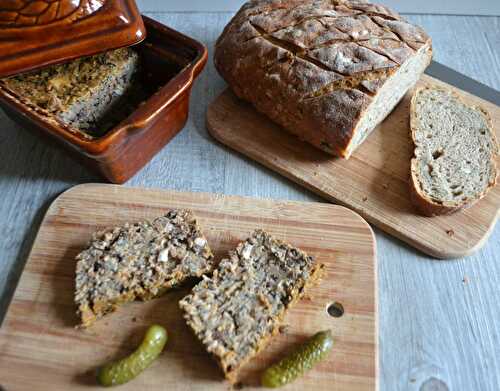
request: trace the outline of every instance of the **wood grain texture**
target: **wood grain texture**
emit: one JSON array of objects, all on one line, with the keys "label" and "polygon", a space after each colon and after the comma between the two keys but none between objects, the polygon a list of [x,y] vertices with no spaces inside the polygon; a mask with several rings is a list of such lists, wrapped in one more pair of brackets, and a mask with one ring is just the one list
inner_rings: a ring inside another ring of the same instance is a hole
[{"label": "wood grain texture", "polygon": [[[377,238],[380,330],[380,388],[384,391],[430,391],[433,385],[444,383],[449,390],[499,391],[500,387],[500,290],[500,224],[497,224],[489,240],[483,248],[469,257],[445,262],[437,262],[411,247],[375,228]],[[274,172],[217,143],[206,133],[205,118],[207,106],[227,87],[214,69],[212,59],[214,42],[233,14],[227,13],[147,13],[152,17],[205,43],[209,49],[209,61],[205,70],[195,84],[191,102],[190,117],[184,130],[137,175],[128,182],[126,186],[152,187],[191,191],[200,191],[288,200],[322,201],[320,197]],[[0,318],[4,314],[46,209],[55,196],[75,184],[99,180],[59,151],[14,124],[0,111],[0,196]],[[423,15],[408,15],[410,20],[423,26],[433,39],[435,60],[453,68],[496,89],[500,89],[500,18]]]},{"label": "wood grain texture", "polygon": [[[452,215],[430,218],[419,215],[411,201],[409,184],[410,164],[414,148],[409,129],[410,103],[414,90],[409,91],[393,112],[381,123],[348,160],[332,157],[291,135],[255,109],[248,103],[239,99],[228,88],[209,107],[207,113],[207,126],[211,134],[220,142],[272,169],[329,200],[346,206],[358,212],[372,224],[430,255],[439,258],[454,258],[469,255],[485,243],[495,224],[500,210],[500,185],[493,188],[485,198],[469,209]],[[416,86],[440,86],[457,91],[467,104],[483,106],[492,116],[494,130],[500,141],[500,107],[457,89],[424,74]]]},{"label": "wood grain texture", "polygon": [[[286,332],[277,336],[259,356],[243,369],[243,382],[248,390],[257,390],[261,371],[293,346],[319,330],[332,329],[336,348],[316,369],[288,387],[287,390],[375,390],[377,357],[376,272],[375,238],[370,227],[362,218],[346,208],[327,204],[262,200],[203,193],[186,193],[128,188],[110,185],[79,185],[64,193],[52,204],[44,218],[3,327],[0,331],[0,377],[3,387],[10,391],[33,389],[67,390],[102,389],[96,383],[92,369],[113,357],[122,356],[135,348],[149,324],[158,323],[165,326],[170,334],[165,352],[147,373],[119,389],[224,390],[228,388],[216,364],[190,332],[183,319],[177,301],[189,292],[189,288],[176,290],[148,303],[135,303],[123,306],[87,330],[74,329],[77,322],[73,301],[74,287],[75,255],[85,247],[93,232],[104,227],[153,218],[172,208],[192,208],[218,261],[258,227],[306,251],[327,267],[321,282],[309,290],[306,297],[290,310],[285,319]],[[342,317],[334,318],[327,313],[327,306],[335,301],[341,303],[346,311]]]}]

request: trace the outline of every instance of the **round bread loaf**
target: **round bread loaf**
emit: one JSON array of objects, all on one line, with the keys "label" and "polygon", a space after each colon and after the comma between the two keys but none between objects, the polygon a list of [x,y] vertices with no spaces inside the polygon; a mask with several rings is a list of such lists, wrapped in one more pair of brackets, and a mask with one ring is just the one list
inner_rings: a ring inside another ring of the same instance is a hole
[{"label": "round bread loaf", "polygon": [[430,38],[422,29],[409,23],[396,13],[385,7],[361,1],[299,0],[256,0],[246,3],[230,22],[216,43],[215,66],[239,97],[250,102],[260,111],[292,133],[329,153],[348,158],[367,136],[392,110],[408,90],[418,79],[431,60],[432,52]]}]

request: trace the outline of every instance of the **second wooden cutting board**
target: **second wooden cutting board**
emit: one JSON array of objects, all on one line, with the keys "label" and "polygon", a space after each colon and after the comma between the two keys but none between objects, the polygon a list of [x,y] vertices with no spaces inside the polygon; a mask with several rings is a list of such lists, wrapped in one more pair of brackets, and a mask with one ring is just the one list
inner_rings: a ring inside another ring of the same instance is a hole
[{"label": "second wooden cutting board", "polygon": [[[478,249],[485,242],[495,223],[500,209],[500,186],[496,186],[485,198],[471,208],[452,215],[429,218],[418,215],[410,201],[408,181],[413,147],[409,134],[409,104],[412,92],[408,93],[398,106],[355,152],[349,160],[334,158],[289,134],[244,102],[238,99],[230,90],[227,90],[210,105],[207,115],[207,125],[211,134],[222,143],[248,156],[329,200],[347,206],[381,229],[434,257],[441,258],[451,258],[465,256]],[[417,85],[438,85],[457,90],[470,104],[478,104],[486,108],[491,114],[497,137],[500,141],[500,107],[451,86],[425,74]]]},{"label": "second wooden cutting board", "polygon": [[[375,390],[377,385],[377,325],[375,244],[372,230],[361,217],[346,208],[327,204],[265,200],[207,194],[186,193],[128,188],[110,185],[80,185],[63,194],[52,204],[43,221],[0,333],[0,388],[9,391],[44,390],[56,391],[102,389],[95,381],[95,368],[110,360],[130,353],[138,344],[147,326],[153,323],[162,324],[168,329],[170,336],[163,354],[148,370],[135,380],[116,389],[124,390],[224,391],[230,389],[217,366],[188,329],[177,302],[189,292],[188,287],[172,291],[161,298],[145,303],[130,303],[104,318],[87,330],[74,329],[77,322],[73,300],[76,256],[86,245],[93,231],[108,226],[159,216],[171,208],[190,208],[196,215],[218,260],[256,228],[262,228],[279,238],[303,249],[326,265],[325,276],[285,317],[286,331],[275,337],[258,358],[250,362],[244,375],[245,390],[258,390],[259,375],[265,367],[289,350],[293,345],[320,330],[332,329],[335,343],[333,352],[312,371],[285,389],[290,391]],[[342,303],[345,313],[340,317],[331,317],[327,310],[331,303]]]}]

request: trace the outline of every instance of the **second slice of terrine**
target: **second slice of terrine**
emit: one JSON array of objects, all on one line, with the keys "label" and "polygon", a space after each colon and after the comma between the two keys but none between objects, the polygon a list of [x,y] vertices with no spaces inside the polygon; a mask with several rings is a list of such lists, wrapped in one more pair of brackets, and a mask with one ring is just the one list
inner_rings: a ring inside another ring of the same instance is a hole
[{"label": "second slice of terrine", "polygon": [[179,302],[187,323],[204,346],[208,352],[212,354],[229,380],[235,382],[240,368],[266,346],[272,336],[277,333],[281,322],[286,312],[294,302],[303,296],[306,287],[319,278],[323,266],[316,263],[312,257],[292,246],[275,239],[264,231],[258,230],[249,238],[238,245],[235,251],[230,252],[229,258],[222,260],[211,277],[204,276],[202,281],[194,287],[191,293]]}]

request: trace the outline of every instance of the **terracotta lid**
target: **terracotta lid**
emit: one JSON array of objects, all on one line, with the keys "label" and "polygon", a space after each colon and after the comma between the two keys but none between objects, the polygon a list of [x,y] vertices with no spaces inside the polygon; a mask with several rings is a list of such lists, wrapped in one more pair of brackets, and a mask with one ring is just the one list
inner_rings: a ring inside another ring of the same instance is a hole
[{"label": "terracotta lid", "polygon": [[145,38],[146,31],[134,0],[0,0],[0,78],[72,59],[138,43]]}]

